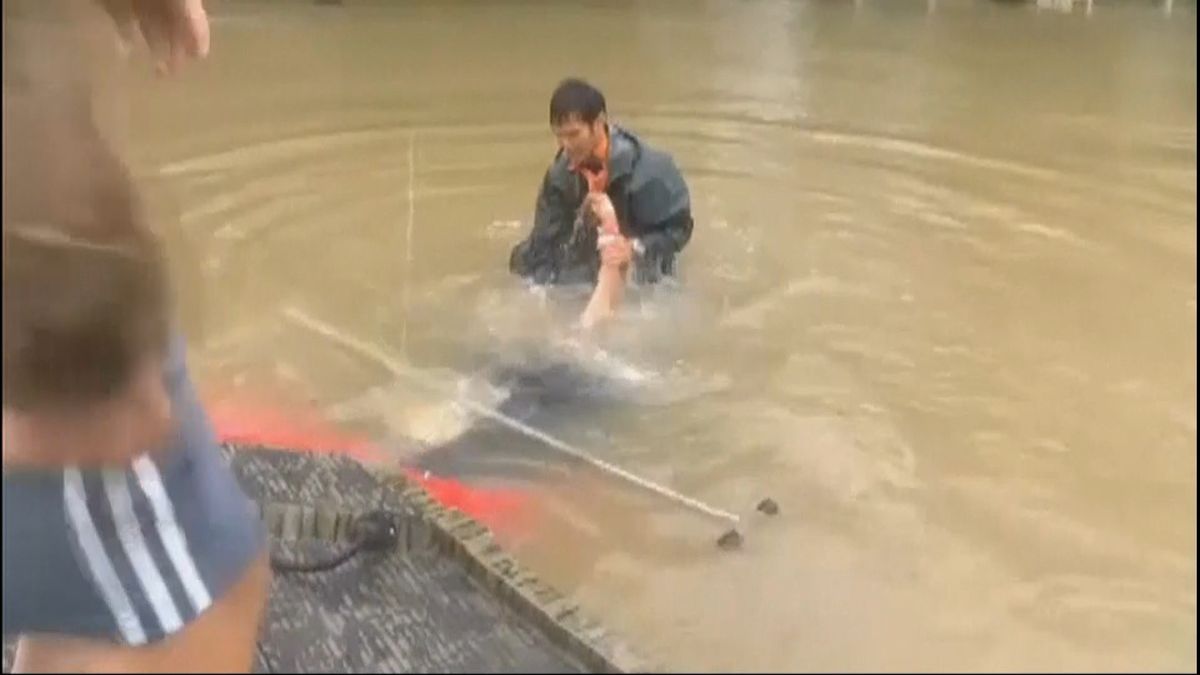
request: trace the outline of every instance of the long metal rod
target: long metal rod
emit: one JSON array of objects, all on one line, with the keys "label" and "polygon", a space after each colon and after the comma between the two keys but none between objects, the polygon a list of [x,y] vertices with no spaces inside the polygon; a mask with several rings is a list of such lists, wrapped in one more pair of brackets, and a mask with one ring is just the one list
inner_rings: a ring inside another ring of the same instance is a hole
[{"label": "long metal rod", "polygon": [[[736,524],[740,522],[739,516],[687,496],[599,459],[560,440],[490,407],[461,396],[460,401],[477,414],[487,417],[531,438],[538,440],[551,447],[651,492],[710,517]],[[394,360],[376,348],[348,335],[294,307],[284,309],[284,315],[294,322],[339,344],[363,357],[376,362],[394,375],[419,384],[440,394],[447,394],[447,388],[421,373]]]}]

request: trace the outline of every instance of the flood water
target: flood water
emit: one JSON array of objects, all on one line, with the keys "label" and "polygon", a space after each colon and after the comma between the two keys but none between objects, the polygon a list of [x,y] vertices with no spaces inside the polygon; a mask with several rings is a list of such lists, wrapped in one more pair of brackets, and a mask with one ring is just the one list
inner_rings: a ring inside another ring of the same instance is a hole
[{"label": "flood water", "polygon": [[161,213],[180,222],[171,242],[198,376],[210,396],[266,394],[332,411],[377,389],[353,423],[381,435],[428,438],[455,432],[442,401],[396,383],[384,369],[282,319],[282,309],[296,307],[422,370],[465,373],[485,354],[542,339],[561,328],[554,312],[507,273],[507,252],[530,227],[536,189],[555,148],[545,120],[549,93],[561,76],[583,74],[605,89],[613,118],[674,155],[690,184],[697,226],[676,288],[636,293],[605,349],[645,374],[656,392],[553,425],[556,436],[713,504],[748,513],[762,496],[774,496],[784,513],[748,529],[744,551],[724,554],[711,545],[720,529],[659,501],[644,499],[582,469],[545,490],[556,517],[520,545],[520,557],[659,660],[680,669],[1195,669],[1196,659],[1196,15],[1194,3],[1100,2],[1071,11],[987,1],[635,2],[345,2],[210,2],[214,36],[212,57],[175,80],[135,79],[129,139]]}]

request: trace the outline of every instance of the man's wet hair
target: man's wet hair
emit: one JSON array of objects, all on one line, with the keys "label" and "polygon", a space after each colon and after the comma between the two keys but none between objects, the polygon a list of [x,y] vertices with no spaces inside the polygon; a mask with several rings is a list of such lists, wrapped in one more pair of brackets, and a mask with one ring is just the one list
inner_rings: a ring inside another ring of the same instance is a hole
[{"label": "man's wet hair", "polygon": [[576,78],[569,78],[562,81],[553,92],[550,102],[550,125],[559,125],[576,117],[587,124],[593,123],[602,113],[606,113],[606,101],[601,91],[584,80]]}]

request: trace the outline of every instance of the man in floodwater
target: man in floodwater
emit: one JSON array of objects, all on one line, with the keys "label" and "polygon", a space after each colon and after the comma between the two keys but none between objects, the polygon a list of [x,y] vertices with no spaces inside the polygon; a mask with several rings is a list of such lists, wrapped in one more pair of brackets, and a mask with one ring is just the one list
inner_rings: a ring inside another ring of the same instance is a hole
[{"label": "man in floodwater", "polygon": [[[652,148],[632,133],[608,120],[605,98],[598,89],[581,79],[562,80],[551,96],[548,117],[560,147],[539,189],[533,232],[510,253],[510,271],[538,285],[591,284],[591,297],[579,321],[586,330],[613,316],[628,280],[652,284],[674,273],[677,256],[690,239],[693,227],[688,187],[670,155]],[[562,421],[611,401],[637,381],[624,380],[602,352],[595,352],[572,340],[555,346],[542,345],[526,358],[505,364],[492,364],[484,375],[498,415],[523,422]],[[446,475],[495,474],[500,466],[529,455],[528,439],[501,439],[494,424],[469,427],[452,440],[430,449],[419,458],[418,467]],[[521,448],[515,456],[497,451],[507,444]]]},{"label": "man in floodwater", "polygon": [[[671,156],[646,144],[640,137],[608,120],[605,98],[598,89],[581,79],[567,79],[558,85],[549,102],[550,123],[560,147],[540,186],[532,232],[510,253],[510,271],[536,284],[600,284],[584,320],[585,324],[616,304],[605,292],[604,268],[612,268],[614,280],[624,281],[627,269],[637,283],[650,284],[675,273],[676,259],[691,237],[693,226],[688,187]],[[605,299],[605,308],[596,306]]]}]

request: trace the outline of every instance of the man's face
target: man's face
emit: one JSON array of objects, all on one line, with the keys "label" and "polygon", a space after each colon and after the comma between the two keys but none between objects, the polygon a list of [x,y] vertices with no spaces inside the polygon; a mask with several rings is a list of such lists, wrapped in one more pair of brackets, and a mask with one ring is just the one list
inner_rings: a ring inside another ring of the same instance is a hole
[{"label": "man's face", "polygon": [[605,125],[605,119],[603,113],[590,125],[582,120],[577,116],[572,115],[562,122],[552,127],[560,147],[565,153],[571,165],[575,167],[593,155],[602,136]]}]

